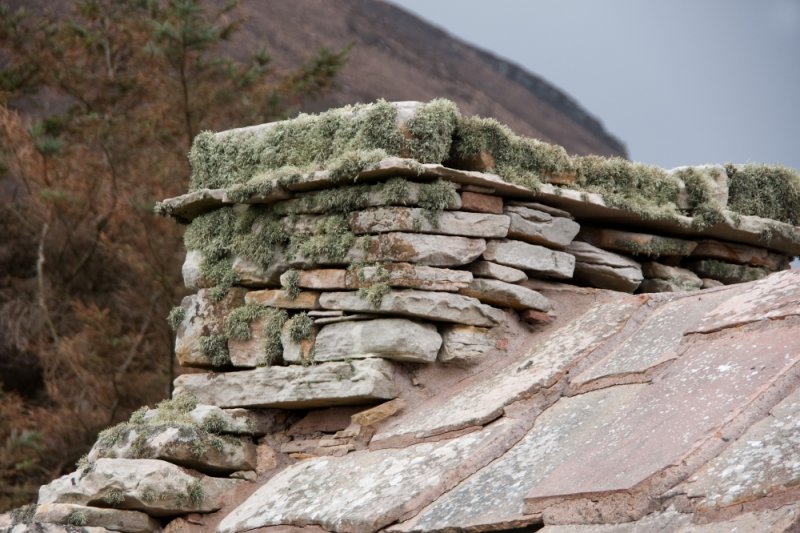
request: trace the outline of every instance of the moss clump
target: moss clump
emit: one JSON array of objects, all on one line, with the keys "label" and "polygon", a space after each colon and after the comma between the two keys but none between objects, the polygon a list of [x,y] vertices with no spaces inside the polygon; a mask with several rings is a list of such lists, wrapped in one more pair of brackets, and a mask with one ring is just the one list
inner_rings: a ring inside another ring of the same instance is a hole
[{"label": "moss clump", "polygon": [[263,322],[264,354],[262,359],[258,362],[258,366],[269,366],[282,358],[283,349],[280,338],[282,328],[288,317],[288,313],[284,310],[257,304],[248,304],[232,311],[226,319],[224,328],[226,338],[244,341],[251,339],[251,323],[258,320]]},{"label": "moss clump", "polygon": [[84,511],[80,510],[74,510],[67,516],[66,520],[67,524],[79,527],[85,526],[88,521],[87,517]]},{"label": "moss clump", "polygon": [[419,193],[419,205],[424,209],[426,217],[434,227],[438,227],[438,218],[441,211],[454,204],[458,199],[458,195],[455,185],[451,182],[439,179],[420,188]]},{"label": "moss clump", "polygon": [[292,300],[296,299],[300,292],[299,282],[300,280],[300,275],[298,270],[294,269],[290,269],[281,277],[282,287],[288,297]]},{"label": "moss clump", "polygon": [[702,277],[706,277],[720,281],[726,284],[732,284],[758,280],[763,278],[770,274],[769,270],[765,268],[734,264],[711,259],[705,259],[692,264],[691,267],[696,273]]},{"label": "moss clump", "polygon": [[263,268],[268,268],[277,255],[281,253],[290,240],[288,232],[280,217],[273,213],[268,206],[250,206],[238,219],[235,224],[230,251],[231,255],[241,257],[250,261]]},{"label": "moss clump", "polygon": [[212,413],[204,418],[201,424],[201,428],[205,431],[209,433],[219,434],[224,432],[227,428],[227,424],[225,420],[222,416],[217,413]]},{"label": "moss clump", "polygon": [[307,313],[302,312],[292,317],[288,322],[289,334],[290,339],[295,342],[300,342],[310,338],[311,336],[313,325],[313,319],[309,317]]},{"label": "moss clump", "polygon": [[288,251],[289,257],[302,257],[317,264],[321,261],[338,263],[343,261],[355,241],[355,236],[352,232],[345,217],[341,215],[334,215],[321,218],[315,222],[313,235],[294,235],[290,240]]},{"label": "moss clump", "polygon": [[652,257],[667,256],[688,256],[694,247],[692,242],[666,237],[657,236],[645,243],[626,239],[618,242],[629,252],[635,255],[639,255]]},{"label": "moss clump", "polygon": [[230,339],[244,341],[251,339],[251,323],[263,317],[269,313],[271,308],[258,304],[247,304],[231,311],[225,320],[224,328],[225,336]]},{"label": "moss clump", "polygon": [[[358,281],[361,286],[358,291],[358,296],[368,301],[373,308],[379,308],[384,296],[390,292],[390,287],[388,283],[390,277],[389,273],[383,264],[378,263],[376,264],[363,264],[353,265],[351,268],[357,272]],[[367,268],[371,271],[368,279],[366,274]]]},{"label": "moss clump", "polygon": [[200,215],[188,227],[184,235],[184,244],[187,250],[197,250],[202,253],[203,259],[200,267],[202,275],[216,286],[210,293],[211,298],[219,302],[227,293],[228,289],[238,282],[238,277],[232,269],[231,259],[236,225],[236,217],[232,207],[223,207]]},{"label": "moss clump", "polygon": [[227,337],[220,335],[201,336],[199,342],[202,353],[210,359],[212,365],[216,367],[222,367],[231,363],[227,345]]},{"label": "moss clump", "polygon": [[407,146],[413,159],[423,163],[440,163],[446,159],[451,149],[453,135],[460,116],[457,106],[451,101],[444,99],[435,99],[421,107],[414,116],[407,122],[406,127],[410,135],[407,141]]},{"label": "moss clump", "polygon": [[570,174],[574,172],[572,161],[563,147],[516,135],[506,126],[493,119],[475,117],[461,118],[455,130],[450,156],[455,159],[467,159],[476,157],[485,152],[491,154],[495,164],[494,171],[510,182],[536,189],[546,175]]},{"label": "moss clump", "polygon": [[596,156],[575,157],[577,172],[577,182],[580,189],[602,194],[607,203],[611,206],[633,212],[646,219],[673,219],[680,213],[678,203],[680,191],[679,180],[657,167],[632,162],[619,158],[605,158]]},{"label": "moss clump", "polygon": [[112,507],[115,507],[121,504],[125,500],[125,495],[123,491],[119,489],[111,489],[104,495],[103,500],[105,503]]},{"label": "moss clump", "polygon": [[725,218],[723,213],[726,206],[722,204],[716,196],[716,174],[721,171],[718,167],[688,167],[675,172],[675,177],[683,181],[685,185],[688,198],[688,214],[693,216],[692,227],[696,229],[701,230],[711,227],[719,223],[724,222]]},{"label": "moss clump", "polygon": [[172,331],[177,331],[180,325],[183,321],[185,317],[185,310],[181,306],[177,306],[172,308],[169,314],[168,313],[167,321]]},{"label": "moss clump", "polygon": [[186,489],[186,496],[189,502],[198,507],[203,501],[205,497],[205,492],[204,488],[202,484],[199,480],[195,480],[187,484]]},{"label": "moss clump", "polygon": [[356,176],[361,172],[376,168],[378,163],[388,155],[383,149],[374,149],[372,150],[366,150],[348,151],[333,159],[328,163],[327,168],[331,180],[335,183],[348,178],[352,178]]},{"label": "moss clump", "polygon": [[797,171],[781,166],[759,165],[752,164],[744,165],[734,165],[728,164],[726,168],[729,181],[729,197],[728,206],[730,210],[746,215],[752,215],[776,220],[794,225],[800,225],[800,175]]}]

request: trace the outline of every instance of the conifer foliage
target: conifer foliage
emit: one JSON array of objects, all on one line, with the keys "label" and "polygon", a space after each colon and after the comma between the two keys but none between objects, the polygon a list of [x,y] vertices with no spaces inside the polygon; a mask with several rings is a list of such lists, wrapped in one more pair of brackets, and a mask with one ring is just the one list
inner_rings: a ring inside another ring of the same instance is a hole
[{"label": "conifer foliage", "polygon": [[152,214],[154,201],[185,191],[190,177],[186,154],[196,133],[282,118],[330,87],[349,50],[321,50],[293,71],[276,72],[265,49],[254,50],[247,62],[225,54],[225,44],[244,22],[237,14],[237,2],[215,3],[192,0],[72,0],[52,4],[47,10],[17,8],[9,2],[0,3],[0,238],[0,512],[33,500],[39,484],[67,470],[89,448],[99,430],[128,417],[134,408],[167,397],[173,376],[172,335],[164,318],[181,297],[180,264],[182,257],[179,227]]}]

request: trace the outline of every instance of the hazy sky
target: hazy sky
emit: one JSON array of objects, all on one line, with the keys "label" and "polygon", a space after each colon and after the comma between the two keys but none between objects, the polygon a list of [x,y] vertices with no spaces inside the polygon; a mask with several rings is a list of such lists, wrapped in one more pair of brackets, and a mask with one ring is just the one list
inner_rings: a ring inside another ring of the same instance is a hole
[{"label": "hazy sky", "polygon": [[391,0],[460,38],[513,62],[557,85],[603,122],[606,129],[626,143],[632,159],[666,167],[711,162],[755,162],[780,163],[800,169],[800,0],[487,0]]}]

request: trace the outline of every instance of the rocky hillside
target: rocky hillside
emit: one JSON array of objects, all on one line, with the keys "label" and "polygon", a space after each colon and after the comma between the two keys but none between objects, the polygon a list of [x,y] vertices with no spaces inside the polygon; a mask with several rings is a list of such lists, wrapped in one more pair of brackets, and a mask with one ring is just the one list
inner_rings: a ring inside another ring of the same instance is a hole
[{"label": "rocky hillside", "polygon": [[307,109],[316,110],[384,98],[388,100],[428,100],[438,97],[446,97],[456,102],[465,114],[495,117],[519,133],[561,145],[574,154],[626,155],[625,145],[606,131],[598,120],[557,87],[511,63],[456,39],[421,19],[387,2],[372,0],[346,0],[334,2],[323,0],[299,0],[290,2],[271,2],[268,9],[256,1],[243,6],[249,18],[230,45],[232,50],[257,48],[264,40],[279,64],[289,66],[303,60],[311,49],[323,46],[336,49],[353,44],[349,62],[339,76],[338,88],[321,100],[307,103]]}]

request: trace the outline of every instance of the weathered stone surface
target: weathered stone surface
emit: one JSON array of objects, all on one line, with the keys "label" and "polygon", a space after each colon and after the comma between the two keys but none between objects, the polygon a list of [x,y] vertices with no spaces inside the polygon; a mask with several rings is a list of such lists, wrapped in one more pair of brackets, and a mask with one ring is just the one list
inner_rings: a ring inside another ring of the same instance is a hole
[{"label": "weathered stone surface", "polygon": [[562,398],[538,416],[534,426],[523,439],[500,458],[461,483],[406,523],[390,528],[391,532],[420,532],[450,530],[482,530],[498,524],[513,524],[517,526],[536,521],[536,517],[524,516],[523,507],[524,496],[586,441],[599,433],[611,430],[611,424],[618,415],[620,408],[626,405],[641,389],[644,385],[628,385],[594,392],[571,398]]},{"label": "weathered stone surface", "polygon": [[485,303],[499,307],[508,307],[519,310],[532,309],[547,311],[551,308],[550,302],[538,292],[521,286],[493,279],[485,279],[477,278],[472,281],[468,287],[459,291],[462,294],[476,298]]},{"label": "weathered stone surface", "polygon": [[302,258],[296,258],[289,260],[281,255],[276,253],[270,266],[266,269],[252,262],[240,257],[233,258],[232,269],[239,278],[239,284],[246,287],[252,288],[275,287],[279,285],[279,279],[281,274],[290,269],[297,268],[304,268],[308,266],[306,261]]},{"label": "weathered stone surface", "polygon": [[316,337],[318,328],[316,324],[312,326],[306,338],[298,340],[293,337],[292,330],[292,318],[284,324],[281,333],[281,342],[283,349],[283,361],[292,364],[311,364],[314,359],[314,350]]},{"label": "weathered stone surface", "polygon": [[38,504],[67,503],[82,505],[107,505],[113,501],[116,508],[141,511],[156,517],[196,512],[212,512],[222,507],[225,493],[244,482],[240,481],[202,476],[165,461],[150,459],[103,459],[96,460],[92,468],[79,470],[59,478],[40,488]]},{"label": "weathered stone surface", "polygon": [[715,259],[731,263],[765,267],[773,271],[781,270],[787,268],[789,259],[785,255],[773,253],[763,248],[756,247],[733,243],[711,240],[702,240],[692,253],[692,257]]},{"label": "weathered stone surface", "polygon": [[[101,527],[97,527],[87,526],[79,527],[68,525],[37,522],[32,522],[28,523],[20,523],[0,530],[4,533],[106,533],[112,530]],[[4,527],[0,521],[0,528]]]},{"label": "weathered stone surface", "polygon": [[693,171],[703,180],[711,192],[711,201],[717,208],[723,208],[727,206],[729,193],[728,177],[725,167],[721,165],[707,164],[709,165],[684,166],[676,167],[669,170],[668,173],[673,175],[677,174],[679,179],[682,179],[680,173],[688,170]]},{"label": "weathered stone surface", "polygon": [[256,455],[254,446],[250,439],[228,436],[213,435],[190,426],[164,425],[155,426],[137,425],[128,428],[121,432],[112,444],[107,444],[98,439],[88,454],[89,461],[93,462],[100,458],[151,459],[161,459],[183,466],[214,475],[228,474],[235,471],[255,468]]},{"label": "weathered stone surface", "polygon": [[442,339],[434,325],[396,318],[386,318],[373,320],[330,324],[323,327],[317,336],[314,351],[314,360],[318,362],[376,357],[404,361],[426,363],[434,361],[442,344]]},{"label": "weathered stone surface", "polygon": [[484,238],[504,238],[509,232],[509,217],[502,215],[456,211],[443,211],[432,215],[422,208],[390,207],[379,207],[351,213],[348,218],[350,228],[356,234],[369,234],[393,232],[409,232]]},{"label": "weathered stone surface", "polygon": [[800,339],[797,335],[797,320],[788,319],[743,333],[732,344],[713,336],[697,337],[661,377],[645,388],[620,415],[612,431],[601,434],[580,448],[565,462],[553,471],[525,497],[526,513],[542,513],[545,523],[588,523],[637,520],[656,504],[653,499],[721,451],[731,437],[737,436],[770,405],[794,388],[800,378]]},{"label": "weathered stone surface", "polygon": [[473,261],[483,253],[486,247],[486,241],[482,239],[437,235],[394,232],[371,236],[358,237],[346,258],[348,263],[363,261],[374,262],[407,262],[424,265],[444,267],[464,265]]},{"label": "weathered stone surface", "polygon": [[420,444],[403,449],[353,452],[342,458],[315,458],[290,466],[272,478],[222,521],[218,529],[219,533],[228,533],[279,524],[299,525],[313,523],[331,531],[347,531],[353,533],[371,533],[428,503],[504,451],[517,436],[512,423],[500,422],[482,430],[439,443]]},{"label": "weathered stone surface", "polygon": [[212,405],[199,404],[187,414],[199,427],[208,427],[211,423],[219,427],[218,432],[223,433],[237,434],[258,436],[277,431],[282,428],[286,418],[285,413],[276,410],[262,409],[257,410],[237,409],[225,409]]},{"label": "weathered stone surface", "polygon": [[476,299],[462,295],[440,292],[409,290],[390,291],[383,297],[379,307],[373,307],[371,303],[354,292],[329,292],[321,294],[320,305],[325,309],[334,309],[358,312],[368,312],[382,314],[392,314],[479,326],[493,326],[505,319],[502,311],[481,303]]},{"label": "weathered stone surface", "polygon": [[709,278],[719,281],[725,285],[759,280],[769,275],[770,271],[762,267],[753,267],[724,262],[713,259],[707,259],[689,263],[686,266],[702,277]]},{"label": "weathered stone surface", "polygon": [[175,396],[185,393],[193,394],[199,401],[223,407],[257,407],[306,408],[364,403],[368,401],[393,399],[396,395],[393,379],[394,369],[390,363],[381,359],[368,359],[360,361],[327,363],[308,367],[296,366],[259,368],[254,370],[217,374],[188,374],[180,376],[175,380]]},{"label": "weathered stone surface", "polygon": [[51,503],[38,506],[34,518],[34,522],[57,524],[72,525],[76,522],[81,522],[86,526],[104,528],[108,530],[119,531],[125,533],[150,533],[160,531],[161,527],[159,522],[143,512],[85,506],[70,504],[63,504]]},{"label": "weathered stone surface", "polygon": [[191,290],[209,287],[213,284],[202,275],[201,267],[203,260],[203,253],[197,250],[187,250],[185,259],[182,268],[182,276],[186,287]]},{"label": "weathered stone surface", "polygon": [[262,290],[258,291],[250,291],[245,295],[244,300],[246,304],[259,304],[278,308],[303,310],[310,309],[319,309],[319,301],[320,293],[316,291],[300,291],[293,299],[285,290]]},{"label": "weathered stone surface", "polygon": [[502,414],[505,406],[538,390],[552,386],[574,365],[608,338],[618,332],[641,302],[631,297],[620,303],[596,306],[577,319],[555,331],[545,340],[531,347],[530,351],[517,363],[470,385],[445,399],[435,397],[415,408],[412,413],[399,417],[397,421],[388,423],[373,437],[372,444],[383,446],[405,437],[423,438],[489,422]]},{"label": "weathered stone surface", "polygon": [[270,335],[269,327],[271,320],[270,316],[263,316],[253,320],[249,325],[250,331],[250,335],[248,339],[229,338],[227,342],[229,356],[232,366],[239,368],[253,368],[281,362],[271,360],[274,355],[267,355],[267,342]]},{"label": "weathered stone surface", "polygon": [[656,262],[647,262],[642,264],[642,271],[645,278],[640,285],[638,290],[643,293],[654,292],[685,292],[697,290],[703,288],[703,282],[698,276],[688,269],[664,265]]},{"label": "weathered stone surface", "polygon": [[572,213],[556,207],[535,202],[529,202],[514,200],[507,201],[507,206],[512,206],[526,208],[538,212],[543,212],[554,217],[558,217],[574,219]]},{"label": "weathered stone surface", "polygon": [[797,390],[771,409],[768,416],[748,429],[744,434],[698,472],[671,492],[684,493],[690,498],[700,500],[696,508],[702,513],[749,504],[765,496],[778,494],[790,488],[800,486],[800,390]]},{"label": "weathered stone surface", "polygon": [[553,217],[547,213],[520,206],[508,206],[506,212],[510,218],[510,225],[508,233],[508,238],[520,240],[531,243],[562,248],[568,245],[575,237],[580,229],[579,224],[569,218],[559,217]]},{"label": "weathered stone surface", "polygon": [[[353,290],[364,287],[376,282],[383,282],[392,287],[451,292],[455,292],[468,285],[472,278],[471,273],[461,270],[446,269],[408,263],[388,263],[379,267],[367,266],[356,269],[317,269],[297,271],[298,279],[297,285],[302,288],[321,290]],[[285,287],[288,282],[288,274],[281,275],[281,282]]]},{"label": "weathered stone surface", "polygon": [[454,325],[450,326],[444,326],[440,329],[442,337],[442,347],[439,353],[439,360],[444,363],[453,362],[468,362],[476,360],[495,348],[496,341],[491,337],[489,329],[473,326]]},{"label": "weathered stone surface", "polygon": [[507,266],[513,267],[543,275],[558,278],[571,278],[575,265],[575,259],[571,254],[552,250],[541,246],[510,240],[493,240],[488,243],[482,258]]},{"label": "weathered stone surface", "polygon": [[181,303],[181,307],[184,312],[184,317],[176,332],[175,349],[175,354],[179,363],[183,366],[196,367],[210,367],[220,365],[225,361],[214,361],[202,348],[203,337],[222,335],[224,326],[224,318],[233,309],[244,304],[244,289],[232,288],[220,302],[214,302],[205,289],[201,289],[197,294],[184,297]]},{"label": "weathered stone surface", "polygon": [[725,285],[722,282],[708,278],[701,278],[703,284],[701,288],[705,289],[720,287]]},{"label": "weathered stone surface", "polygon": [[401,410],[405,408],[405,402],[401,398],[397,398],[379,405],[363,411],[353,414],[351,418],[353,424],[357,424],[361,426],[372,426],[394,415]]},{"label": "weathered stone surface", "polygon": [[462,209],[465,211],[470,211],[484,213],[503,214],[503,199],[497,196],[469,191],[465,191],[461,193]]},{"label": "weathered stone surface", "polygon": [[470,265],[470,269],[475,277],[491,278],[510,283],[518,283],[527,280],[527,275],[522,271],[514,268],[483,260],[479,260]]},{"label": "weathered stone surface", "polygon": [[794,270],[774,274],[763,280],[736,287],[734,296],[709,312],[700,323],[692,332],[708,333],[722,329],[746,324],[763,320],[780,319],[791,316],[800,315],[800,271]]},{"label": "weathered stone surface", "polygon": [[565,250],[575,257],[575,263],[574,280],[595,287],[626,292],[631,292],[635,291],[643,279],[641,267],[635,260],[614,253],[603,250],[585,242],[573,241]]},{"label": "weathered stone surface", "polygon": [[370,320],[376,318],[376,315],[372,314],[363,313],[345,314],[343,311],[341,316],[336,316],[317,318],[314,321],[314,325],[320,327],[329,324],[352,321],[365,320]]},{"label": "weathered stone surface", "polygon": [[666,303],[647,316],[644,322],[621,344],[604,357],[577,375],[570,378],[571,387],[575,391],[580,392],[621,383],[642,382],[650,379],[652,371],[678,357],[682,338],[686,332],[692,330],[708,312],[730,296],[729,291],[720,291],[716,293],[679,297]]},{"label": "weathered stone surface", "polygon": [[620,252],[625,254],[655,257],[666,256],[689,256],[697,246],[697,242],[670,237],[604,228],[589,228],[585,227],[581,229],[580,236],[582,240],[602,249]]}]

